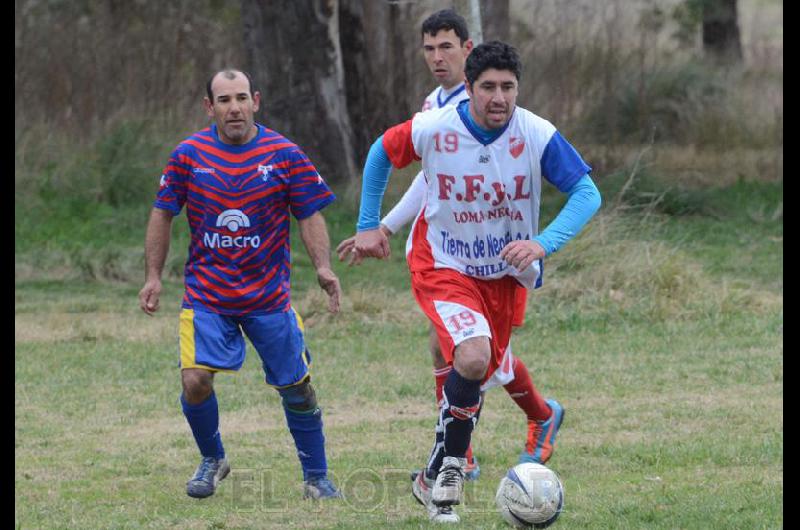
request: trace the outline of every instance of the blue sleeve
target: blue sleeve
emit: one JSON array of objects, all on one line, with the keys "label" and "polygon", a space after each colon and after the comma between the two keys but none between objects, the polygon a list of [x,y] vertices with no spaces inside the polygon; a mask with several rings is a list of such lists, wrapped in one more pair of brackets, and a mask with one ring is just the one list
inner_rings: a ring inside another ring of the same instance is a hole
[{"label": "blue sleeve", "polygon": [[591,167],[587,165],[575,149],[557,130],[549,140],[545,148],[540,162],[543,176],[563,193],[567,193],[582,177],[591,171]]},{"label": "blue sleeve", "polygon": [[569,196],[567,202],[553,221],[538,235],[532,239],[538,242],[543,246],[548,256],[557,251],[568,241],[578,233],[599,208],[601,204],[601,198],[600,193],[590,176],[586,174],[566,192]]},{"label": "blue sleeve", "polygon": [[378,228],[380,224],[380,211],[382,199],[388,182],[388,178],[392,168],[392,164],[383,146],[383,134],[373,144],[369,151],[363,172],[361,197],[357,231],[363,231]]}]

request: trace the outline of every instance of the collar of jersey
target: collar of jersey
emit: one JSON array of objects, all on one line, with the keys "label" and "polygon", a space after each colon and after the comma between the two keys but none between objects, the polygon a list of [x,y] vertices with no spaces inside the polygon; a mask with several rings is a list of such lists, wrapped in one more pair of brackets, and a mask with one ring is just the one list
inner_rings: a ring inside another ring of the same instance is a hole
[{"label": "collar of jersey", "polygon": [[462,121],[468,130],[477,141],[483,145],[489,145],[499,138],[507,129],[513,116],[509,120],[502,128],[488,130],[481,127],[474,121],[469,112],[469,99],[458,104],[457,111]]},{"label": "collar of jersey", "polygon": [[261,139],[261,134],[264,128],[258,123],[254,122],[254,124],[257,128],[257,133],[252,140],[245,144],[240,145],[230,144],[220,141],[218,133],[218,129],[216,124],[211,124],[211,137],[218,146],[222,146],[224,149],[234,151],[244,151],[252,147],[255,143]]},{"label": "collar of jersey", "polygon": [[441,86],[437,94],[437,99],[438,107],[441,108],[445,106],[454,98],[459,94],[465,90],[465,84],[463,83],[455,90],[442,101],[441,96],[444,90]]}]

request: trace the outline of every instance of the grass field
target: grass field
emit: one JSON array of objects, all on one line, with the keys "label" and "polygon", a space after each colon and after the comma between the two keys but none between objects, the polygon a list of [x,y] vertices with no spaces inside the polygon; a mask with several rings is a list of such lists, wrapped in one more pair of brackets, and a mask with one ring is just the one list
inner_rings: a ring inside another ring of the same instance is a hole
[{"label": "grass field", "polygon": [[[179,276],[186,249],[185,223],[176,227],[160,313],[151,318],[140,312],[136,296],[141,284],[141,245],[148,206],[142,208],[75,212],[16,213],[15,331],[15,519],[17,528],[427,528],[425,512],[411,498],[408,471],[423,464],[431,444],[435,412],[426,325],[409,292],[401,238],[394,238],[392,259],[351,269],[336,263],[345,292],[342,314],[330,317],[299,243],[294,253],[294,303],[306,320],[316,388],[324,413],[330,467],[347,498],[344,502],[317,504],[301,500],[300,470],[276,393],[265,386],[258,358],[251,349],[240,374],[217,376],[222,435],[233,469],[214,497],[199,502],[185,496],[185,484],[198,462],[197,450],[179,405],[176,333],[182,286]],[[740,181],[718,188],[689,189],[668,186],[657,178],[637,180],[614,207],[627,176],[613,175],[599,181],[606,203],[587,231],[546,263],[545,287],[530,295],[525,325],[514,334],[514,352],[525,360],[544,395],[557,397],[568,409],[551,466],[561,475],[566,491],[566,507],[555,528],[781,528],[783,524],[783,184]],[[491,390],[473,441],[483,476],[467,486],[461,528],[503,528],[492,499],[500,477],[514,464],[524,441],[525,418],[502,390]],[[337,205],[326,212],[334,244],[351,233],[354,212]],[[548,194],[545,219],[558,209],[557,197]]]}]

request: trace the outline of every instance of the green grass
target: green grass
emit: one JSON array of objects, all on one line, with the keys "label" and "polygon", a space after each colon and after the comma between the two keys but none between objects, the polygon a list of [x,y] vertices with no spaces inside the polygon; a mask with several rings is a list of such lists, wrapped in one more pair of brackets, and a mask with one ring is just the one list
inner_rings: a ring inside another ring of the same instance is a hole
[{"label": "green grass", "polygon": [[[87,209],[83,216],[16,213],[15,365],[15,519],[17,528],[420,528],[430,524],[409,493],[408,470],[421,466],[431,445],[435,411],[425,321],[410,295],[401,237],[393,238],[391,260],[351,268],[335,263],[346,294],[341,315],[327,315],[307,257],[295,237],[293,273],[294,302],[307,322],[315,385],[324,411],[330,467],[348,497],[345,502],[320,504],[301,501],[300,472],[277,395],[264,385],[259,360],[251,348],[241,373],[216,377],[222,433],[234,470],[212,498],[198,502],[185,496],[184,485],[197,463],[197,451],[180,409],[176,343],[177,316],[182,290],[180,276],[186,245],[185,224],[176,226],[160,313],[150,318],[139,312],[136,296],[141,284],[141,247],[148,207]],[[539,389],[563,402],[568,411],[551,465],[563,477],[567,507],[554,528],[777,528],[783,527],[783,316],[782,185],[740,182],[731,186],[690,191],[669,187],[655,178],[638,182],[625,199],[627,209],[611,210],[612,198],[622,183],[613,177],[599,181],[607,206],[588,231],[547,262],[544,288],[530,295],[525,325],[514,334],[514,352],[525,360]],[[467,486],[462,528],[504,528],[492,500],[499,479],[516,460],[524,439],[525,419],[503,390],[491,390],[473,441],[484,474]],[[341,204],[326,212],[333,245],[351,233],[354,210]],[[558,209],[557,195],[548,195],[545,219]],[[119,218],[126,229],[102,229]],[[652,192],[664,197],[653,205]]]}]

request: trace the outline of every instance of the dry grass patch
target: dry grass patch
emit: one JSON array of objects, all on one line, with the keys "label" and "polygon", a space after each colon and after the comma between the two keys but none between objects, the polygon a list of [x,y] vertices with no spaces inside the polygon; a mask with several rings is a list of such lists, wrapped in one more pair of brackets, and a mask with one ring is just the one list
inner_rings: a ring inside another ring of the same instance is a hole
[{"label": "dry grass patch", "polygon": [[170,344],[175,342],[177,335],[177,318],[160,317],[151,319],[145,316],[107,312],[72,313],[67,312],[22,313],[15,315],[15,343],[49,343],[63,341],[95,341],[110,340]]}]

